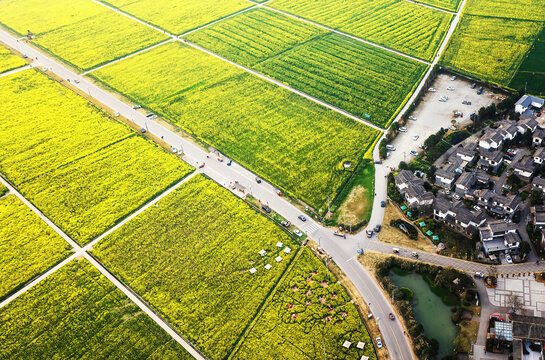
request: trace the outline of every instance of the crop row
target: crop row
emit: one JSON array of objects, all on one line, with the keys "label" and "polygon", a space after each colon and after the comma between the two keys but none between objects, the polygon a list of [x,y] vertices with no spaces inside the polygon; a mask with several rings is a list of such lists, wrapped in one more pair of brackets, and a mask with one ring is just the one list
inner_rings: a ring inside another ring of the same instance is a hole
[{"label": "crop row", "polygon": [[338,188],[349,173],[335,168],[346,159],[357,164],[379,132],[327,109],[299,96],[260,79],[220,60],[176,41],[98,70],[94,76],[135,101],[152,109],[174,124],[193,134],[255,172],[296,196],[317,207],[322,205],[328,196]]},{"label": "crop row", "polygon": [[20,67],[27,65],[26,61],[19,57],[11,53],[8,49],[3,47],[0,42],[0,74]]},{"label": "crop row", "polygon": [[[104,264],[161,313],[183,334],[211,359],[224,359],[290,261],[299,246],[278,227],[226,190],[203,176],[196,176],[159,202],[157,207],[150,208],[96,245],[93,252]],[[267,251],[263,257],[260,253],[261,249]],[[284,243],[284,247],[277,247],[278,242]],[[249,270],[253,268],[257,270],[253,275]],[[280,261],[274,260],[278,256],[282,257]],[[268,264],[272,265],[270,269],[264,268]],[[292,251],[286,252],[288,246]]]},{"label": "crop row", "polygon": [[[371,359],[376,359],[373,343],[359,314],[347,293],[332,274],[326,272],[325,266],[313,255],[309,249],[305,248],[298,257],[289,272],[283,279],[261,314],[255,321],[238,348],[230,358],[243,360],[260,359],[291,359],[295,360],[306,359],[321,359],[325,352],[328,358],[360,360],[364,355]],[[349,348],[342,347],[346,340],[351,343]],[[362,350],[356,347],[360,342],[365,344]]]},{"label": "crop row", "polygon": [[0,78],[0,97],[10,100],[0,102],[0,111],[5,115],[0,132],[0,170],[22,193],[60,227],[78,242],[84,243],[103,232],[170,185],[187,174],[192,169],[174,156],[166,153],[156,145],[133,133],[125,126],[110,118],[85,100],[42,74],[33,69]]},{"label": "crop row", "polygon": [[81,70],[85,70],[134,52],[152,45],[166,39],[165,35],[89,0],[57,0],[53,2],[41,0],[6,0],[0,2],[0,23],[11,29],[21,36],[26,36],[29,29],[35,36],[34,43]]},{"label": "crop row", "polygon": [[72,261],[0,310],[0,338],[2,342],[0,349],[0,359],[71,359],[86,358],[115,359],[193,359],[188,353],[111,283],[84,259]]},{"label": "crop row", "polygon": [[450,23],[453,16],[447,13],[400,0],[358,0],[354,1],[332,0],[274,0],[269,4],[273,7],[357,36],[376,43],[429,61],[434,55]]},{"label": "crop row", "polygon": [[180,34],[222,18],[253,5],[250,2],[242,0],[193,0],[183,1],[157,0],[152,1],[144,0],[100,0],[104,3],[117,8],[149,23],[175,34]]},{"label": "crop row", "polygon": [[70,254],[70,246],[14,195],[9,195],[0,199],[0,279],[0,298],[4,297],[11,291],[25,283]]},{"label": "crop row", "polygon": [[457,11],[459,7],[461,0],[418,0],[416,2],[428,5],[447,10],[452,11]]},{"label": "crop row", "polygon": [[515,1],[509,0],[468,0],[464,10],[466,14],[507,18],[525,20],[545,21],[545,3],[541,0],[519,0]]},{"label": "crop row", "polygon": [[543,27],[543,23],[528,21],[498,18],[464,15],[450,41],[441,61],[447,66],[492,82],[504,85],[508,84]]},{"label": "crop row", "polygon": [[[349,38],[333,33],[322,31],[315,27],[269,10],[260,9],[250,11],[191,34],[188,39],[224,57],[254,69],[286,84],[361,117],[370,114],[370,121],[384,127],[402,106],[425,69],[425,65]],[[290,39],[283,43],[281,39]]]}]

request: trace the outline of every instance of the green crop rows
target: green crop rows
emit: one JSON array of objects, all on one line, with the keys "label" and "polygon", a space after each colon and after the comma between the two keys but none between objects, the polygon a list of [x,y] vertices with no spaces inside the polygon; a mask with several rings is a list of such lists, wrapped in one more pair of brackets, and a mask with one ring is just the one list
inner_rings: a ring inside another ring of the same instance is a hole
[{"label": "green crop rows", "polygon": [[[328,358],[339,359],[361,359],[363,355],[376,360],[373,344],[357,310],[344,289],[332,274],[326,274],[325,266],[313,255],[309,249],[305,248],[297,259],[287,275],[282,281],[260,316],[256,320],[231,359],[249,360],[254,359],[273,360],[278,359],[309,360],[322,358],[325,349]],[[366,343],[363,350],[356,348],[358,342]],[[349,349],[343,347],[344,340],[352,343]]]},{"label": "green crop rows", "polygon": [[191,34],[188,39],[222,56],[267,75],[286,84],[363,118],[367,114],[371,115],[369,120],[380,126],[386,126],[402,107],[425,70],[426,65],[343,36],[328,32],[269,10],[259,10],[249,11]]},{"label": "green crop rows", "polygon": [[82,98],[33,69],[0,78],[0,97],[12,100],[0,103],[0,112],[5,115],[0,130],[0,170],[21,192],[69,235],[81,243],[85,243],[109,228],[192,170],[189,166],[133,132],[127,127],[113,120]]},{"label": "green crop rows", "polygon": [[[278,227],[260,215],[225,189],[202,176],[196,176],[158,203],[158,207],[152,207],[95,246],[93,253],[112,271],[169,320],[174,326],[211,359],[224,359],[290,261],[299,246]],[[289,255],[275,245],[279,241],[294,250]],[[258,252],[263,249],[268,254],[263,257]],[[263,267],[267,264],[273,265],[269,271]],[[250,268],[256,268],[256,274],[250,274]],[[283,257],[281,262],[274,261],[277,256]]]},{"label": "green crop rows", "polygon": [[474,15],[478,15],[486,17],[495,17],[526,20],[545,21],[545,3],[541,0],[468,0],[463,13]]},{"label": "green crop rows", "polygon": [[70,246],[35,214],[14,195],[9,195],[0,199],[0,280],[0,299],[12,291],[63,259],[70,253]]},{"label": "green crop rows", "polygon": [[269,5],[274,8],[285,11],[365,39],[376,43],[429,61],[435,54],[437,49],[445,34],[452,18],[451,14],[400,0],[357,0],[353,1],[335,0],[273,0]]},{"label": "green crop rows", "polygon": [[220,60],[180,43],[170,43],[101,69],[92,74],[111,87],[160,114],[167,120],[191,133],[297,197],[316,207],[321,206],[329,195],[336,190],[349,174],[336,168],[346,159],[358,163],[379,132],[256,77]]},{"label": "green crop rows", "polygon": [[417,0],[416,2],[420,3],[425,4],[439,8],[451,11],[457,11],[461,2],[461,0]]},{"label": "green crop rows", "polygon": [[0,358],[5,359],[99,359],[145,359],[152,360],[175,359],[190,360],[191,356],[120,291],[84,259],[72,261],[43,281],[0,310],[0,337],[2,344],[0,348]]},{"label": "green crop rows", "polygon": [[81,70],[85,70],[116,59],[152,45],[166,39],[166,35],[160,33],[100,5],[87,0],[57,0],[53,2],[46,0],[5,0],[0,2],[0,24],[4,25],[21,36],[26,36],[29,29],[36,37],[34,42],[48,51]]}]

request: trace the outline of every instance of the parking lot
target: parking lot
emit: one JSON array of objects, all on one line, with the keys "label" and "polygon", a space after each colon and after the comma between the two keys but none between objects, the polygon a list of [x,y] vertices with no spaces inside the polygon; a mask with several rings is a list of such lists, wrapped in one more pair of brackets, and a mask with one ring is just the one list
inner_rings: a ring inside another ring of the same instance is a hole
[{"label": "parking lot", "polygon": [[[471,113],[476,112],[482,107],[486,107],[493,102],[498,103],[504,96],[496,94],[486,87],[481,95],[476,94],[480,84],[473,89],[471,88],[472,82],[459,78],[452,80],[450,75],[439,74],[431,87],[437,91],[427,92],[411,116],[415,117],[416,121],[409,120],[406,125],[407,132],[401,132],[392,143],[396,148],[384,163],[386,166],[397,167],[400,161],[409,162],[413,157],[409,152],[414,151],[422,151],[419,147],[427,137],[436,132],[442,127],[447,128],[453,125],[454,113],[459,112],[463,113],[463,117],[458,117],[454,126],[461,128],[470,122],[469,117]],[[461,103],[465,100],[471,102],[471,106]],[[449,97],[445,102],[440,101],[440,97]],[[418,139],[414,140],[415,135]]]}]

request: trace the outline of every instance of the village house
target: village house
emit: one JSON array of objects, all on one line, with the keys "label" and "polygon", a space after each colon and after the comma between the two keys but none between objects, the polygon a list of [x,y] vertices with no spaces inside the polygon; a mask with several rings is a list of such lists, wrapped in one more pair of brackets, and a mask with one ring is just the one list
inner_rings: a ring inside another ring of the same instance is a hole
[{"label": "village house", "polygon": [[532,189],[536,190],[540,190],[545,193],[545,178],[537,177],[535,177],[532,182]]},{"label": "village house", "polygon": [[483,211],[473,212],[466,208],[462,202],[459,202],[455,205],[445,198],[439,195],[434,202],[434,219],[443,221],[448,225],[453,228],[468,235],[471,235],[476,232],[479,227],[485,223],[486,219]]},{"label": "village house", "polygon": [[523,134],[527,131],[534,133],[538,127],[538,123],[536,120],[535,116],[531,115],[521,115],[521,119],[517,122],[517,126],[519,130],[519,133]]},{"label": "village house", "polygon": [[480,158],[477,164],[478,168],[485,171],[489,171],[494,173],[498,171],[501,166],[503,162],[503,156],[502,152],[498,150],[494,151],[490,151],[481,149],[480,148],[479,153]]},{"label": "village house", "polygon": [[494,129],[488,128],[483,136],[479,140],[479,147],[486,150],[495,150],[499,149],[502,145],[504,140],[503,136],[498,129]]},{"label": "village house", "polygon": [[410,170],[403,170],[394,176],[396,187],[404,198],[409,206],[413,208],[424,206],[428,206],[433,204],[434,197],[433,193],[426,191],[423,185],[425,181],[415,176]]},{"label": "village house", "polygon": [[537,129],[537,130],[533,132],[532,139],[533,146],[537,147],[540,146],[545,145],[545,130],[541,129]]},{"label": "village house", "polygon": [[502,136],[504,141],[507,140],[513,140],[518,133],[519,133],[519,128],[517,124],[517,123],[507,120],[505,120],[500,122],[500,127],[499,125],[498,131]]},{"label": "village house", "polygon": [[477,146],[474,142],[469,144],[463,145],[458,146],[458,147],[455,152],[455,156],[456,156],[463,161],[465,161],[469,164],[472,164],[476,158],[476,152]]},{"label": "village house", "polygon": [[530,157],[528,157],[516,163],[513,167],[515,173],[523,180],[528,182],[531,180],[536,167],[534,163],[534,159]]},{"label": "village house", "polygon": [[530,212],[534,226],[540,229],[545,229],[545,206],[541,205],[538,205],[531,207]]},{"label": "village house", "polygon": [[515,211],[519,208],[520,204],[520,198],[514,195],[505,196],[496,193],[492,190],[485,189],[481,190],[475,190],[474,195],[477,200],[478,205],[482,208],[486,209],[490,213],[495,216],[500,217],[512,217]]},{"label": "village house", "polygon": [[458,195],[463,196],[465,196],[470,190],[476,182],[476,177],[475,173],[471,172],[463,172],[457,180],[456,179],[455,186],[455,191]]},{"label": "village house", "polygon": [[495,220],[493,221],[488,221],[478,229],[480,238],[486,255],[490,257],[492,255],[497,255],[497,254],[515,250],[520,246],[521,240],[519,233],[518,235],[517,224],[507,223],[501,220]]},{"label": "village house", "polygon": [[541,165],[544,163],[545,159],[545,147],[541,147],[537,149],[533,156],[533,161],[537,164]]},{"label": "village house", "polygon": [[523,95],[515,104],[515,111],[521,114],[530,114],[536,111],[538,112],[542,110],[544,105],[544,99],[543,99],[529,95]]}]

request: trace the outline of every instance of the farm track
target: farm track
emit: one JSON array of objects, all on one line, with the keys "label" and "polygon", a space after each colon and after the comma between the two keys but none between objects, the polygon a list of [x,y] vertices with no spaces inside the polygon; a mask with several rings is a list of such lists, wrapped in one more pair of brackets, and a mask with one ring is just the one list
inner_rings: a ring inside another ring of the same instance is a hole
[{"label": "farm track", "polygon": [[27,291],[47,278],[75,258],[82,257],[86,258],[96,269],[119,289],[158,325],[196,359],[201,360],[206,360],[207,358],[197,350],[193,346],[188,340],[184,338],[167,322],[161,317],[131,289],[122,283],[92,256],[87,252],[93,248],[91,247],[106,236],[134,218],[195,176],[200,171],[196,171],[188,175],[180,181],[140,208],[85,246],[83,248],[73,240],[49,219],[9,183],[4,178],[0,177],[0,182],[9,189],[9,193],[14,194],[32,211],[71,246],[74,253],[47,271],[43,273],[26,284],[20,289],[3,300],[0,304],[0,309],[16,299]]},{"label": "farm track", "polygon": [[425,4],[421,2],[409,0],[405,0],[403,1],[417,5],[435,10],[447,13],[453,15],[457,14],[456,13],[455,11],[452,11],[444,9],[427,4]]},{"label": "farm track", "polygon": [[31,66],[29,65],[25,65],[27,66],[23,66],[12,70],[10,70],[0,74],[0,77],[8,76],[9,75],[22,71],[29,69]]}]

